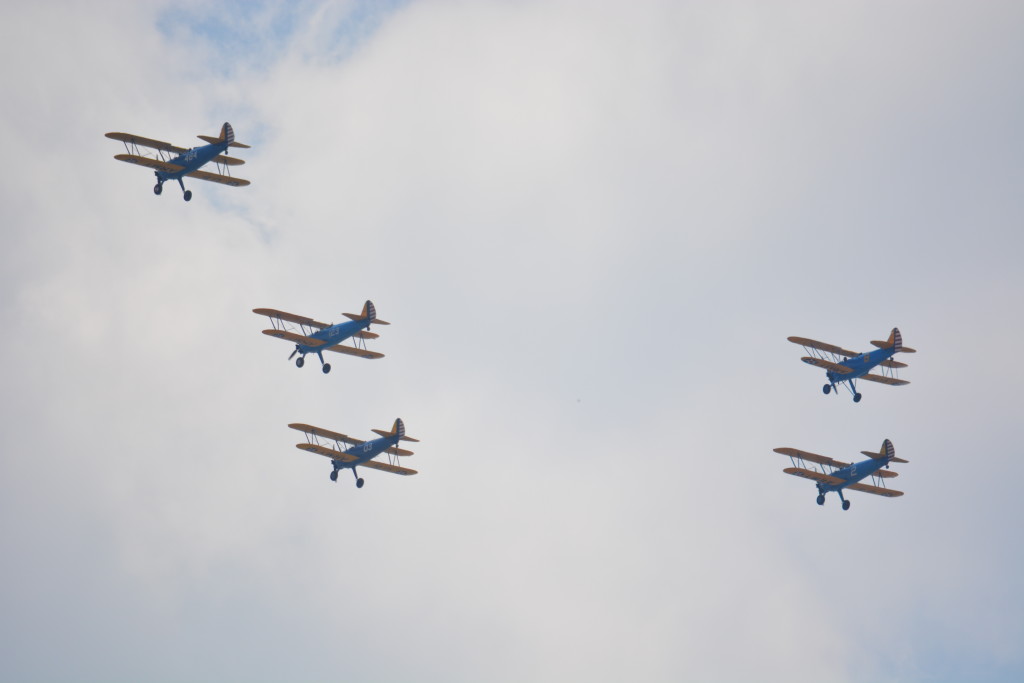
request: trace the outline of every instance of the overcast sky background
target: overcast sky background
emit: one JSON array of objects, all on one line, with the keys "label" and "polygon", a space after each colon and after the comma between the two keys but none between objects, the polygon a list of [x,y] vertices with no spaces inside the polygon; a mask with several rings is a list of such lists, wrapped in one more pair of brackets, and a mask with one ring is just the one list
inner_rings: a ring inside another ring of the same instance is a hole
[{"label": "overcast sky background", "polygon": [[[5,160],[0,173],[3,404],[0,419],[0,679],[16,681],[627,681],[1019,681],[1024,675],[1024,543],[1020,511],[1022,303],[1024,5],[1016,2],[419,2],[398,3],[8,3],[0,27],[0,124]],[[124,148],[102,134],[126,131],[186,146],[233,123],[247,189],[190,181],[191,203],[171,184],[156,198],[151,172],[112,160]],[[370,298],[390,327],[378,328],[380,362],[337,356],[330,376],[286,362],[290,345],[267,337],[253,307],[273,307],[334,322]],[[364,437],[402,416],[416,443],[415,478],[368,471],[360,491],[347,475],[332,484],[327,460],[296,450],[295,420]],[[862,350],[896,326],[915,349],[901,389],[865,383],[862,403],[821,394],[824,372],[801,364],[795,334]],[[853,492],[847,513],[833,496],[819,509],[812,483],[784,475],[775,446],[794,446],[850,461],[887,437],[904,459],[893,500]]]}]

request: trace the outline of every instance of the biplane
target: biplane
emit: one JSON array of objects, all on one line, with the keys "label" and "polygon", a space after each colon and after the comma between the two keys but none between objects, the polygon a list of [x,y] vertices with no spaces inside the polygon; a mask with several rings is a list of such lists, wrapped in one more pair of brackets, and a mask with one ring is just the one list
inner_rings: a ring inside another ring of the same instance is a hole
[{"label": "biplane", "polygon": [[[896,371],[908,365],[891,359],[897,353],[916,353],[915,349],[903,346],[901,333],[894,327],[887,341],[870,341],[878,350],[860,353],[832,345],[805,338],[793,336],[786,338],[791,342],[802,345],[810,355],[801,359],[803,362],[826,370],[828,383],[823,386],[823,392],[827,395],[839,384],[845,383],[853,395],[854,402],[860,402],[861,394],[856,391],[855,380],[860,379],[896,386],[910,384],[896,376]],[[871,370],[877,366],[882,367],[882,374],[870,374]]]},{"label": "biplane", "polygon": [[[888,497],[904,496],[903,492],[886,487],[885,479],[896,477],[897,473],[888,469],[891,462],[907,463],[907,460],[895,457],[893,444],[889,439],[885,439],[880,452],[860,451],[871,459],[854,464],[838,461],[828,457],[792,448],[775,448],[774,452],[789,456],[794,466],[783,469],[785,473],[816,481],[818,492],[816,501],[819,506],[825,503],[825,493],[833,491],[837,492],[842,503],[843,510],[849,510],[850,502],[843,497],[843,490],[853,490]],[[821,470],[808,468],[807,461],[821,465]],[[871,484],[858,483],[871,476]]]},{"label": "biplane", "polygon": [[[185,176],[232,186],[248,186],[250,181],[229,175],[229,167],[244,164],[243,160],[227,156],[228,147],[249,149],[249,146],[235,141],[233,129],[229,123],[224,123],[219,137],[199,135],[208,145],[186,149],[164,142],[131,134],[115,132],[107,133],[106,137],[123,142],[128,153],[115,155],[114,159],[154,169],[157,180],[153,190],[156,195],[161,195],[164,181],[177,180],[184,194],[184,201],[190,201],[193,192],[184,188],[183,177]],[[218,173],[211,173],[198,169],[212,161],[216,165]],[[148,155],[141,152],[143,147],[155,150],[156,155]]]},{"label": "biplane", "polygon": [[[417,474],[415,470],[396,465],[399,457],[411,456],[414,452],[397,447],[400,441],[418,442],[418,439],[406,436],[404,423],[400,418],[395,420],[392,430],[372,429],[380,438],[364,441],[336,432],[300,423],[288,424],[290,428],[306,433],[307,442],[296,444],[299,449],[332,458],[333,469],[330,475],[331,481],[337,481],[339,469],[351,469],[356,480],[356,488],[361,488],[365,482],[357,473],[356,468],[360,466],[406,476]],[[387,454],[388,462],[377,461],[373,458],[381,454]]]},{"label": "biplane", "polygon": [[[261,308],[253,309],[254,313],[269,317],[272,324],[272,329],[262,330],[264,334],[294,342],[295,348],[288,360],[299,354],[295,361],[296,367],[303,367],[305,354],[315,353],[322,364],[322,371],[325,375],[331,371],[331,363],[325,363],[322,354],[324,350],[371,359],[383,358],[383,354],[366,349],[366,340],[379,338],[379,335],[369,330],[371,324],[386,325],[391,324],[376,317],[376,310],[372,302],[367,300],[360,314],[343,313],[350,320],[331,325],[308,318],[272,309]],[[349,339],[354,340],[351,346],[343,343]]]}]

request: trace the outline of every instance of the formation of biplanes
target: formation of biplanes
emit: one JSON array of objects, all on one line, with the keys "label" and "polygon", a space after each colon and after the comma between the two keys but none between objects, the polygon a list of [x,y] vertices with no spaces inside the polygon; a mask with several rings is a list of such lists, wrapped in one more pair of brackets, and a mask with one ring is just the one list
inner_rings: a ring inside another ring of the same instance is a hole
[{"label": "formation of biplanes", "polygon": [[[164,182],[177,180],[187,203],[193,194],[184,187],[185,176],[235,187],[248,186],[250,181],[231,175],[230,169],[246,162],[229,154],[231,148],[248,149],[248,145],[236,142],[231,124],[224,123],[218,136],[198,135],[207,145],[189,149],[141,136],[112,131],[105,136],[123,143],[127,153],[115,155],[117,160],[152,169],[157,179],[152,192],[161,196]],[[262,333],[295,344],[289,360],[294,359],[297,367],[302,368],[309,353],[319,358],[323,374],[331,372],[331,364],[323,358],[326,351],[369,359],[383,358],[383,354],[369,350],[365,342],[379,338],[370,326],[390,324],[377,318],[374,304],[367,300],[359,314],[343,313],[346,320],[332,324],[275,309],[257,308],[252,311],[269,319],[272,327]],[[837,493],[845,511],[851,506],[843,491],[858,491],[891,498],[902,496],[903,492],[887,487],[886,480],[896,477],[889,464],[908,462],[896,457],[892,441],[885,439],[879,452],[861,451],[868,459],[854,464],[790,447],[774,448],[774,452],[790,457],[793,465],[783,472],[814,481],[818,491],[816,502],[822,506],[829,491]],[[850,351],[838,346],[792,335],[788,340],[805,348],[807,355],[801,361],[827,371],[823,394],[837,393],[840,386],[848,388],[856,404],[863,398],[855,382],[861,380],[893,386],[908,385],[896,373],[908,365],[892,358],[898,353],[912,353],[916,351],[903,345],[899,330],[894,328],[887,340],[870,342],[876,349],[863,352]],[[355,468],[359,467],[408,476],[417,472],[398,464],[398,459],[413,453],[398,446],[399,441],[418,441],[406,435],[403,421],[397,418],[390,430],[372,429],[378,438],[365,441],[337,432],[300,423],[287,425],[306,434],[306,442],[296,445],[299,449],[332,459],[331,481],[336,481],[340,470],[351,469],[358,489],[365,483]],[[200,170],[212,162],[217,173]],[[383,454],[388,462],[376,459]]]}]

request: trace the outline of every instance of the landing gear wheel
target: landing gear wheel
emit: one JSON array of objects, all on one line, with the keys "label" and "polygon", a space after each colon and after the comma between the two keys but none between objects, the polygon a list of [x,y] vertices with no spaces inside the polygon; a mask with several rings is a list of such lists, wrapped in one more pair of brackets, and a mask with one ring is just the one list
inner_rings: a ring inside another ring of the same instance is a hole
[{"label": "landing gear wheel", "polygon": [[853,401],[856,403],[860,402],[862,395],[859,393],[855,393],[853,397]]},{"label": "landing gear wheel", "polygon": [[327,363],[322,366],[322,371],[325,375],[329,373],[331,369],[331,364]]},{"label": "landing gear wheel", "polygon": [[192,193],[189,189],[184,192],[184,199],[186,202],[190,201],[192,197]]},{"label": "landing gear wheel", "polygon": [[300,356],[295,361],[295,363],[298,368],[302,368],[304,365],[304,357]]},{"label": "landing gear wheel", "polygon": [[338,472],[337,470],[333,470],[330,474],[330,479],[333,481],[337,481],[338,476]]},{"label": "landing gear wheel", "polygon": [[357,488],[362,488],[364,484],[364,480],[361,478],[357,478],[356,483]]},{"label": "landing gear wheel", "polygon": [[155,195],[161,195],[162,193],[162,183],[158,183],[154,186],[153,190]]},{"label": "landing gear wheel", "polygon": [[823,386],[823,392],[826,396],[829,394],[831,390],[831,386],[827,384]]},{"label": "landing gear wheel", "polygon": [[819,494],[817,497],[816,501],[819,506],[823,505],[825,501],[825,497],[823,494]]},{"label": "landing gear wheel", "polygon": [[842,504],[842,509],[847,511],[850,507],[850,501],[848,500],[844,500]]}]

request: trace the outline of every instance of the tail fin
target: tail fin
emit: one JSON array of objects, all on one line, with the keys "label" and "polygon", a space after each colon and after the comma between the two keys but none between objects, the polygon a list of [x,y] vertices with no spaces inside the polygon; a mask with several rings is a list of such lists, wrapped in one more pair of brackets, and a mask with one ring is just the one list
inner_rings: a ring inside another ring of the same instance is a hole
[{"label": "tail fin", "polygon": [[199,138],[211,144],[215,144],[227,142],[229,147],[244,148],[249,148],[249,146],[244,144],[235,142],[235,138],[232,126],[226,121],[222,126],[219,137],[215,138],[210,136],[198,135]]},{"label": "tail fin", "polygon": [[909,461],[895,457],[895,452],[893,444],[889,439],[885,439],[879,452],[862,451],[863,454],[875,459],[885,460],[902,463],[906,463]]},{"label": "tail fin", "polygon": [[369,319],[372,323],[380,325],[387,325],[391,324],[376,317],[376,310],[374,305],[371,300],[367,300],[360,314],[344,313],[342,314],[346,317],[353,320],[362,320]]},{"label": "tail fin", "polygon": [[385,437],[398,435],[399,439],[403,441],[418,442],[418,439],[406,436],[404,423],[401,418],[397,418],[394,423],[392,428],[390,431],[386,431],[378,429],[373,429],[372,431],[377,434]]},{"label": "tail fin", "polygon": [[902,336],[898,328],[893,328],[888,340],[884,342],[875,340],[871,342],[876,347],[884,349],[894,349],[894,352],[903,352],[912,353],[916,350],[903,346]]}]

